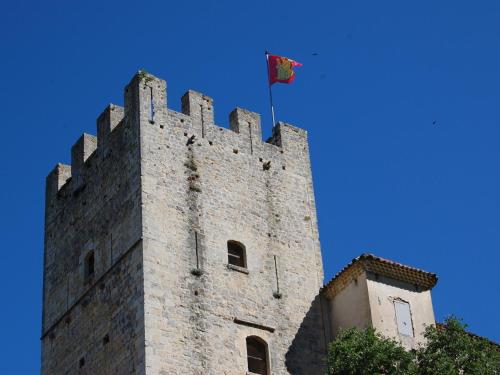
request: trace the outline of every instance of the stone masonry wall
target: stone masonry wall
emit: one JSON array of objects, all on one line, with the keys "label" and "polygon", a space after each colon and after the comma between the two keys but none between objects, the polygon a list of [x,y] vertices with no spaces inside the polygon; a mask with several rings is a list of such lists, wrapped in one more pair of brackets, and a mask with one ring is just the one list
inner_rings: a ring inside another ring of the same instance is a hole
[{"label": "stone masonry wall", "polygon": [[[182,99],[182,114],[167,109],[166,82],[144,73],[138,73],[125,88],[125,107],[111,106],[98,118],[98,137],[84,135],[72,149],[72,166],[58,165],[47,179],[43,328],[42,337],[42,374],[242,374],[247,374],[246,336],[258,336],[267,342],[272,375],[315,375],[324,374],[327,334],[323,324],[328,324],[327,307],[317,296],[324,281],[306,131],[283,123],[278,124],[271,139],[263,143],[259,115],[239,108],[230,113],[230,130],[214,125],[213,100],[191,90]],[[227,240],[239,241],[246,246],[247,268],[228,267]],[[90,280],[84,280],[84,261],[90,250],[95,252],[96,272]]]},{"label": "stone masonry wall", "polygon": [[[132,115],[125,116],[124,108],[110,105],[98,119],[98,138],[84,134],[72,149],[72,165],[68,166],[59,164],[47,177],[46,200],[43,321],[42,334],[42,374],[144,374],[144,317],[141,228],[139,130]],[[95,273],[88,281],[84,277],[84,260],[91,250],[95,253]]]},{"label": "stone masonry wall", "polygon": [[[268,343],[272,374],[322,374],[326,347],[323,320],[327,320],[317,295],[323,281],[322,268],[306,131],[284,124],[278,124],[270,144],[261,141],[260,115],[238,108],[230,114],[230,130],[213,125],[213,99],[190,90],[182,99],[182,113],[166,110],[165,82],[152,77],[147,81],[137,82],[135,87],[141,100],[141,160],[142,164],[145,303],[146,374],[247,374],[245,338],[256,334]],[[247,252],[247,273],[228,267],[227,240],[235,240],[244,244]],[[275,298],[277,291],[275,256],[278,270],[280,298]],[[201,276],[191,274],[197,266],[202,270]],[[234,322],[235,318],[239,321],[256,323],[252,326]]]}]

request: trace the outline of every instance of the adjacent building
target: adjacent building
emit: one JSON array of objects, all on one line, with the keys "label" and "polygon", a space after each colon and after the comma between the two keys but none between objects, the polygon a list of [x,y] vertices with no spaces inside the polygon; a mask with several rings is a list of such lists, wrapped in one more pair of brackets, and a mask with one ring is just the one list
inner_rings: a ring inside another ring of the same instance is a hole
[{"label": "adjacent building", "polygon": [[410,350],[425,342],[423,336],[426,327],[435,324],[431,295],[431,290],[437,282],[437,276],[431,273],[378,257],[371,254],[363,254],[356,258],[337,274],[323,289],[323,293],[329,301],[329,315],[331,323],[331,333],[335,337],[341,329],[356,327],[363,329],[371,326],[387,337],[393,338]]}]

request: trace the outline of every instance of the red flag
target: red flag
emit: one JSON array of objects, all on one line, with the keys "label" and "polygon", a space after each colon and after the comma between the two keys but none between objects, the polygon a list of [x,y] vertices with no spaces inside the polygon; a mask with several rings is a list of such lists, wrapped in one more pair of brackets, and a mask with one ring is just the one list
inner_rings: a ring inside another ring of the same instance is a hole
[{"label": "red flag", "polygon": [[303,65],[302,64],[288,58],[280,56],[272,55],[268,55],[269,80],[269,84],[271,85],[277,82],[282,83],[286,83],[288,84],[293,82],[295,78],[295,73],[292,69],[297,66],[299,67]]}]

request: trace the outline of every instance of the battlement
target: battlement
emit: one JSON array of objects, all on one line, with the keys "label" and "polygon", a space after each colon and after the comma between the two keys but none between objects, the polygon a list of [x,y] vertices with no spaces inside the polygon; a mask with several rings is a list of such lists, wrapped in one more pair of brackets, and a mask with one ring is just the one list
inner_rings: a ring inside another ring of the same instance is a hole
[{"label": "battlement", "polygon": [[110,140],[113,136],[116,128],[125,123],[132,127],[156,127],[167,132],[177,129],[198,139],[204,139],[211,144],[216,141],[226,143],[229,149],[248,154],[258,154],[268,159],[280,153],[308,157],[307,134],[305,130],[280,122],[273,128],[273,134],[267,141],[263,141],[260,114],[241,108],[235,108],[229,115],[229,129],[218,126],[214,123],[214,112],[213,99],[206,95],[189,89],[181,98],[181,113],[167,109],[167,82],[143,71],[138,71],[124,89],[124,107],[113,104],[107,106],[97,119],[97,136],[83,134],[71,149],[71,167],[60,164],[47,176],[47,196],[54,195],[69,181],[74,181],[75,188],[82,184],[84,171],[90,157],[95,153],[97,162],[107,157],[111,151]]},{"label": "battlement", "polygon": [[267,344],[267,355],[273,359],[268,373],[301,375],[324,373],[321,363],[326,343],[318,339],[324,336],[318,293],[323,278],[317,221],[306,131],[281,122],[274,127],[271,137],[264,141],[260,114],[237,107],[229,113],[228,127],[217,126],[214,119],[214,99],[191,89],[181,98],[181,111],[167,108],[167,82],[139,71],[125,87],[123,106],[109,104],[97,118],[97,136],[83,134],[71,148],[71,165],[58,164],[48,176],[45,219],[43,317],[42,322],[42,374],[103,374],[244,373],[249,368],[246,353],[250,337]]}]

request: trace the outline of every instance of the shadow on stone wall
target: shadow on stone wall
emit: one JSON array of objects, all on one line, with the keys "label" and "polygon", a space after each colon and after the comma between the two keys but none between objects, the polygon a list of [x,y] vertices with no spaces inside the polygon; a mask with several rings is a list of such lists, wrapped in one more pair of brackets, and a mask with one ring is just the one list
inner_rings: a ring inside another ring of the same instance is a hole
[{"label": "shadow on stone wall", "polygon": [[318,295],[313,301],[307,313],[300,326],[289,350],[286,354],[285,359],[286,368],[291,375],[324,375],[326,372],[326,362],[327,346],[330,339],[329,322],[327,306],[326,300]]}]

